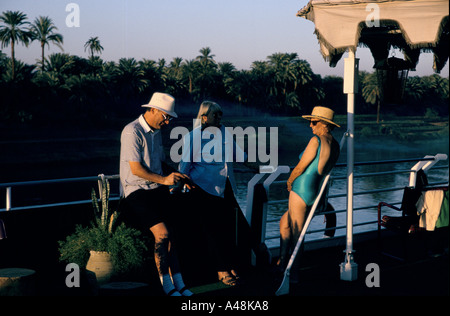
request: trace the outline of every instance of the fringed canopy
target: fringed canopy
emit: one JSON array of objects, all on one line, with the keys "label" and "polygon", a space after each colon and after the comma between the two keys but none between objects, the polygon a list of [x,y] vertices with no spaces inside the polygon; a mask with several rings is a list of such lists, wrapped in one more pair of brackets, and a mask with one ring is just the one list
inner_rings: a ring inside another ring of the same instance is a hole
[{"label": "fringed canopy", "polygon": [[325,60],[329,62],[331,67],[335,67],[345,51],[352,49],[356,50],[357,46],[365,46],[370,49],[375,60],[375,64],[388,58],[390,47],[401,49],[405,57],[405,61],[410,64],[410,69],[415,69],[421,51],[432,51],[434,55],[433,69],[438,73],[444,67],[449,57],[449,0],[332,0],[312,0],[296,14],[315,23],[315,33],[319,41],[321,52]]}]

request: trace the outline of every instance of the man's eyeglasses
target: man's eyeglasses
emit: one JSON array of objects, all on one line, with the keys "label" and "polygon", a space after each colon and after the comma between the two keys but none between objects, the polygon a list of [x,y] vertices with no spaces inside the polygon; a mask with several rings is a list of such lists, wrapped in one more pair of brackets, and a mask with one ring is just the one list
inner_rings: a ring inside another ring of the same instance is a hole
[{"label": "man's eyeglasses", "polygon": [[162,111],[161,113],[163,117],[164,121],[167,121],[169,122],[174,118],[168,115],[165,115]]},{"label": "man's eyeglasses", "polygon": [[316,126],[318,122],[321,122],[319,120],[313,121],[312,120],[310,121],[313,126]]}]

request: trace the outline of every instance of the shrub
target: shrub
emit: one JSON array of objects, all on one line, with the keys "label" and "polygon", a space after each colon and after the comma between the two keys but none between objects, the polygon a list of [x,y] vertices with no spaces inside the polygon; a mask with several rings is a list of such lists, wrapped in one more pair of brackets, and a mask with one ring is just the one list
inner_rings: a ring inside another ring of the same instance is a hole
[{"label": "shrub", "polygon": [[77,225],[74,233],[66,237],[65,241],[59,241],[60,261],[64,261],[70,263],[75,263],[82,267],[86,266],[91,250],[96,251],[105,251],[110,253],[115,274],[123,274],[139,267],[143,262],[144,255],[147,248],[140,231],[128,227],[123,223],[116,225],[117,216],[117,212],[111,212],[109,208],[109,182],[103,179],[102,199],[101,197],[102,206],[101,210],[98,204],[98,200],[94,188],[91,195],[96,217],[95,221],[88,227]]}]

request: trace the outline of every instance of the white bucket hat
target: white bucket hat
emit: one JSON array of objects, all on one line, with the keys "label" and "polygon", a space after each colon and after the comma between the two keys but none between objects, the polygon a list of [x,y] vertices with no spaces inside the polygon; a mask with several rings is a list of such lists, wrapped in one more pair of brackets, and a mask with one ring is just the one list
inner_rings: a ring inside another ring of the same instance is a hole
[{"label": "white bucket hat", "polygon": [[174,97],[170,95],[165,93],[155,92],[152,96],[148,104],[145,104],[140,107],[144,107],[155,108],[164,112],[171,116],[176,118],[178,117],[174,110],[175,105],[175,101]]},{"label": "white bucket hat", "polygon": [[303,115],[302,117],[308,120],[315,119],[321,120],[334,125],[338,127],[340,127],[340,125],[339,125],[334,122],[333,123],[334,115],[334,111],[326,107],[318,106],[317,106],[313,108],[312,113],[311,115]]}]

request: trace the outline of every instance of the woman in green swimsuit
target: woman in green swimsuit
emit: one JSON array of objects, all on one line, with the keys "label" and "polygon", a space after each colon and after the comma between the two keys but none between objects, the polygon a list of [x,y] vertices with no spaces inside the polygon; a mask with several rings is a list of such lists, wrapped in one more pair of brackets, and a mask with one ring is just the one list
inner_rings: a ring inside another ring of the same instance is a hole
[{"label": "woman in green swimsuit", "polygon": [[287,183],[287,188],[290,192],[288,210],[282,217],[280,221],[280,230],[281,240],[280,259],[277,264],[282,268],[286,266],[289,259],[290,248],[294,246],[299,237],[305,221],[306,217],[318,194],[322,183],[325,177],[335,165],[339,157],[340,151],[339,143],[332,136],[331,132],[336,126],[341,127],[333,122],[334,112],[330,109],[325,107],[315,106],[311,115],[304,115],[303,118],[310,120],[310,126],[314,135],[310,140],[307,146],[300,156],[300,161],[292,171]]}]

